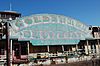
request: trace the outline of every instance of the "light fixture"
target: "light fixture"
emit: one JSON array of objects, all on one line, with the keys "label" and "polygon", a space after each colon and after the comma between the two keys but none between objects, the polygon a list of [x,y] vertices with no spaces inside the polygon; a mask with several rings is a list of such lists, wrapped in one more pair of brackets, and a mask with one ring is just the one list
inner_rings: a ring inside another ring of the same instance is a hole
[{"label": "light fixture", "polygon": [[9,20],[11,21],[12,19],[10,16]]}]

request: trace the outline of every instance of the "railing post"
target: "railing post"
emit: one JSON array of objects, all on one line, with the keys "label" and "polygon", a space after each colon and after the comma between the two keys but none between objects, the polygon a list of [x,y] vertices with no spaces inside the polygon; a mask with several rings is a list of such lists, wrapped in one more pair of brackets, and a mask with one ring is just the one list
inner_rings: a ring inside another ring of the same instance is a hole
[{"label": "railing post", "polygon": [[89,44],[88,40],[86,40],[87,48],[88,56],[89,54]]},{"label": "railing post", "polygon": [[10,62],[10,66],[12,66],[12,58],[13,60],[12,55],[12,49],[13,51],[12,46],[12,40],[10,40],[10,50],[11,54],[10,58],[11,56]]}]

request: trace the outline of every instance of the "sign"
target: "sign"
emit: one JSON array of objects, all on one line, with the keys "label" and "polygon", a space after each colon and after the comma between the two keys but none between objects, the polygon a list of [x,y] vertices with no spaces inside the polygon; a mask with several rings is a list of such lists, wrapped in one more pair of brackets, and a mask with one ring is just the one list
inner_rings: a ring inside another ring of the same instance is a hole
[{"label": "sign", "polygon": [[65,24],[70,26],[74,26],[73,27],[78,29],[84,32],[88,31],[88,26],[74,19],[72,19],[68,17],[59,15],[49,14],[36,14],[38,15],[34,15],[27,17],[20,18],[15,20],[11,22],[11,24],[14,30],[19,31],[27,27],[38,24],[43,23],[41,24],[50,23],[54,23]]},{"label": "sign", "polygon": [[13,31],[9,34],[13,37],[17,37],[19,41],[20,40],[29,40],[29,41],[33,43],[31,44],[38,45],[55,45],[60,44],[58,45],[63,44],[78,44],[79,40],[84,40],[89,37],[89,38],[93,36],[91,35],[89,29],[88,31],[88,26],[76,20],[72,19],[71,18],[59,15],[49,14],[36,14],[38,15],[33,15],[28,17],[24,17],[13,21],[12,20],[11,25],[13,28],[11,29],[16,31]]}]

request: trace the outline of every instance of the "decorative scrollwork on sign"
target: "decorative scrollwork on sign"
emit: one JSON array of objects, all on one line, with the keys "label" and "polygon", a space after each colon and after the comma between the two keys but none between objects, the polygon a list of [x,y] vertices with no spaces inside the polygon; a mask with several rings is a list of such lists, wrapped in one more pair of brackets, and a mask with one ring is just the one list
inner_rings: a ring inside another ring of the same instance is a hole
[{"label": "decorative scrollwork on sign", "polygon": [[45,22],[49,22],[49,20],[50,20],[48,16],[44,16],[42,18],[44,23]]},{"label": "decorative scrollwork on sign", "polygon": [[42,22],[41,17],[42,16],[33,16],[34,21],[35,23]]},{"label": "decorative scrollwork on sign", "polygon": [[20,27],[18,28],[24,27],[24,24],[22,20],[18,19],[15,21],[15,26]]},{"label": "decorative scrollwork on sign", "polygon": [[31,23],[32,25],[32,21],[33,22],[31,18],[28,18],[24,19],[24,21],[25,23],[30,25]]},{"label": "decorative scrollwork on sign", "polygon": [[31,37],[31,32],[27,30],[25,30],[24,32],[23,30],[24,37],[29,38]]},{"label": "decorative scrollwork on sign", "polygon": [[[29,27],[31,23],[31,25],[42,23],[58,23],[65,24],[70,26],[74,26],[73,27],[78,29],[79,30],[83,31],[84,32],[88,32],[87,29],[88,31],[88,26],[84,24],[77,20],[64,16],[52,14],[38,14],[31,16],[18,19],[14,21],[12,21],[11,25],[14,26],[16,26],[20,28],[20,30],[23,28]],[[25,25],[24,24],[24,23],[28,25],[27,26]],[[15,30],[19,30],[17,29],[15,28]],[[14,28],[13,27],[13,29],[14,29]]]}]

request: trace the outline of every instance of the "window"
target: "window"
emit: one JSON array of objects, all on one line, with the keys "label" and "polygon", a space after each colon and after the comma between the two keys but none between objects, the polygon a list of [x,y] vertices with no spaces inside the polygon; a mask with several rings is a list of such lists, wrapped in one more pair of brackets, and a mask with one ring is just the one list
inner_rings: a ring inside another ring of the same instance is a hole
[{"label": "window", "polygon": [[15,45],[14,46],[15,56],[19,56],[20,54],[20,48],[19,50],[20,46],[17,44]]},{"label": "window", "polygon": [[21,44],[21,55],[27,55],[28,54],[27,45],[28,44]]},{"label": "window", "polygon": [[1,14],[1,18],[5,18],[5,14]]},{"label": "window", "polygon": [[10,15],[6,15],[6,18],[9,19]]},{"label": "window", "polygon": [[4,55],[4,49],[0,49],[0,55]]},{"label": "window", "polygon": [[0,17],[1,19],[1,15],[0,13]]}]

